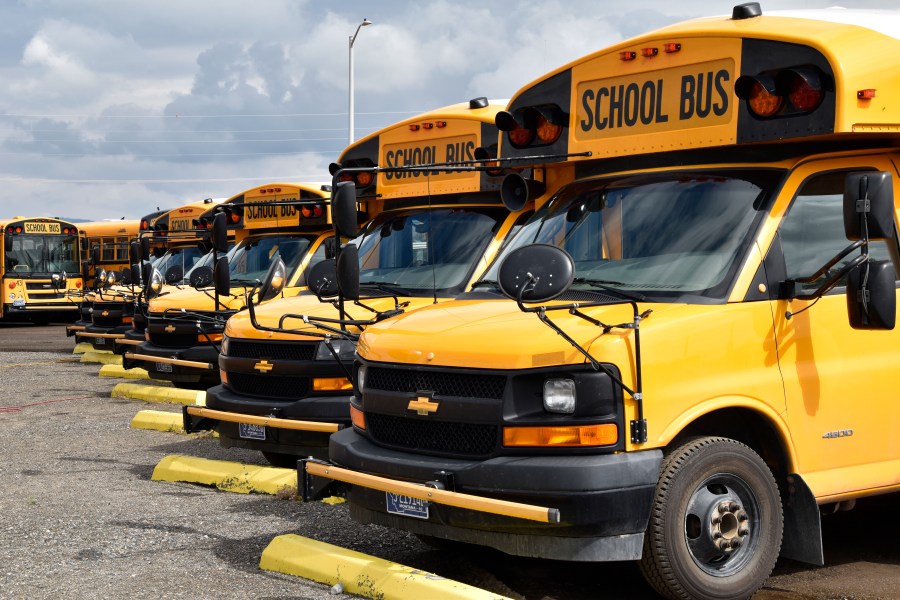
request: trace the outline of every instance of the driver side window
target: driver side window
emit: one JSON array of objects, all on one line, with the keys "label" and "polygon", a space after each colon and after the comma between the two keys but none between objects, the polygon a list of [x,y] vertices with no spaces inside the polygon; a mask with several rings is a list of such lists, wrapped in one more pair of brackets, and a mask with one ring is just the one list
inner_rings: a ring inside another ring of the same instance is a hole
[{"label": "driver side window", "polygon": [[[851,243],[844,235],[843,216],[843,200],[844,180],[847,172],[832,172],[816,176],[804,182],[793,201],[779,228],[779,233],[787,271],[787,278],[794,279],[810,276]],[[885,241],[872,241],[869,246],[869,255],[876,260],[889,260],[888,248]],[[825,281],[827,275],[811,283],[798,284],[797,293],[806,293],[814,290]],[[840,261],[832,270],[838,270],[856,257],[860,252],[854,251]],[[836,293],[836,289],[846,286],[845,276],[830,293]]]}]

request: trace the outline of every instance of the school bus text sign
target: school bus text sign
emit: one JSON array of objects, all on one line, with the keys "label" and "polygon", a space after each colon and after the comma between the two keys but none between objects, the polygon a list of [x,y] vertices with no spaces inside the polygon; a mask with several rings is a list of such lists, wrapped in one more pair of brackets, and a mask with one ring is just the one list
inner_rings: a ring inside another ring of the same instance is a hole
[{"label": "school bus text sign", "polygon": [[728,124],[732,118],[734,95],[735,65],[731,58],[624,76],[583,81],[577,85],[575,118],[572,123],[575,138],[579,140],[597,140],[621,136],[647,134]]},{"label": "school bus text sign", "polygon": [[[475,160],[474,152],[478,145],[478,136],[473,134],[402,143],[386,144],[382,149],[382,165],[386,167],[400,167]],[[432,182],[465,181],[471,180],[477,184],[479,176],[478,172],[436,171],[386,171],[379,173],[378,189],[422,183],[428,180]]]},{"label": "school bus text sign", "polygon": [[24,222],[24,232],[27,234],[61,234],[61,226],[59,223],[39,222]]},{"label": "school bus text sign", "polygon": [[295,203],[299,201],[299,192],[292,194],[251,198],[247,196],[244,217],[244,223],[247,228],[254,229],[285,227],[295,227],[300,225],[300,207],[296,204],[279,204],[290,202]]}]

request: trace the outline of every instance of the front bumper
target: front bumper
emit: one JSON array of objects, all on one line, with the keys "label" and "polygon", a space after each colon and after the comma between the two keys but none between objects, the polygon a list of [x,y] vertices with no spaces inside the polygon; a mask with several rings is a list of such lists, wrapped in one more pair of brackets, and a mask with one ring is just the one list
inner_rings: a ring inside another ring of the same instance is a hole
[{"label": "front bumper", "polygon": [[[240,436],[240,423],[193,415],[185,411],[185,431],[213,429],[218,432],[221,445],[225,447],[239,447],[276,453],[326,458],[329,438],[333,431],[350,426],[349,412],[350,396],[315,396],[288,400],[252,398],[233,392],[220,384],[207,390],[205,405],[207,409],[227,413],[237,421],[248,422],[255,420],[241,417],[274,417],[265,427],[264,439],[257,439]],[[310,423],[308,427],[295,424],[279,424],[280,420]]]},{"label": "front bumper", "polygon": [[334,464],[361,473],[373,474],[402,482],[437,482],[438,487],[465,494],[558,509],[560,523],[537,523],[478,508],[464,508],[431,502],[427,520],[388,513],[385,492],[353,484],[348,495],[353,517],[363,522],[379,524],[431,536],[494,547],[509,554],[576,561],[636,560],[641,556],[644,531],[648,522],[662,458],[662,450],[597,455],[505,456],[482,460],[461,460],[410,454],[376,446],[350,428],[331,435],[329,457]]},{"label": "front bumper", "polygon": [[109,327],[93,325],[86,326],[84,330],[78,333],[78,338],[89,343],[97,350],[105,350],[112,351],[114,347],[114,343],[116,339],[124,336],[125,332],[131,329],[131,324]]},{"label": "front bumper", "polygon": [[[178,383],[205,384],[212,386],[219,382],[219,372],[217,367],[218,353],[217,349],[211,345],[202,345],[186,348],[172,348],[156,346],[147,341],[127,351],[123,357],[123,368],[128,369],[138,367],[145,368],[151,378]],[[193,364],[178,364],[174,361]]]}]

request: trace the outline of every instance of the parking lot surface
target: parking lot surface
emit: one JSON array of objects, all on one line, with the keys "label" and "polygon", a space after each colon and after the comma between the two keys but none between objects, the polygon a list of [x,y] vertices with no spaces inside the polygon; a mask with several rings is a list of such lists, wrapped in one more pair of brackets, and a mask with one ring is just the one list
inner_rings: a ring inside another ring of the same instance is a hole
[{"label": "parking lot surface", "polygon": [[[0,325],[0,551],[0,598],[220,598],[314,599],[335,598],[328,586],[258,569],[261,552],[277,535],[296,534],[384,558],[480,587],[499,595],[530,600],[653,598],[634,564],[590,565],[514,558],[486,549],[463,547],[435,550],[407,533],[353,523],[344,504],[304,503],[290,498],[260,494],[234,494],[199,485],[151,481],[152,469],[165,457],[173,454],[265,464],[255,452],[221,449],[215,438],[133,429],[128,424],[138,411],[146,409],[180,411],[180,405],[149,406],[138,400],[109,397],[112,387],[123,380],[98,377],[99,365],[80,363],[62,326]],[[896,494],[860,502],[855,510],[823,518],[827,567],[820,568],[783,560],[756,599],[900,599],[900,548],[892,516],[900,499]]]}]

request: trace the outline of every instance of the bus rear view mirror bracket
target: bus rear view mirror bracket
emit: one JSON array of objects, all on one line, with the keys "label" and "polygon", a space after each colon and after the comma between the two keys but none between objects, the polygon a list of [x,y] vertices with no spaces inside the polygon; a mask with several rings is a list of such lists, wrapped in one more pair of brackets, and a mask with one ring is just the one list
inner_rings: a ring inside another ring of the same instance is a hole
[{"label": "bus rear view mirror bracket", "polygon": [[[643,415],[641,352],[639,324],[641,320],[649,315],[651,311],[640,313],[636,301],[623,297],[620,302],[630,304],[633,309],[634,319],[632,323],[606,324],[582,312],[581,308],[609,305],[609,302],[595,302],[529,307],[524,303],[543,303],[556,298],[568,290],[574,281],[575,269],[574,261],[564,249],[548,244],[531,244],[513,250],[505,257],[498,270],[498,284],[503,294],[516,301],[520,311],[535,313],[540,321],[553,330],[588,360],[594,370],[603,372],[635,400],[638,417],[630,422],[632,443],[646,443],[648,437],[647,422]],[[615,328],[630,329],[634,330],[635,350],[635,389],[631,388],[606,365],[594,358],[588,350],[550,319],[547,312],[564,310],[603,329],[605,333]]]},{"label": "bus rear view mirror bracket", "polygon": [[[871,240],[884,240],[895,244],[896,234],[892,180],[890,173],[884,172],[849,173],[845,179],[843,202],[844,235],[852,242],[811,276],[786,281],[782,285],[782,297],[786,299],[818,300],[847,276],[847,307],[849,324],[855,329],[893,329],[896,315],[896,267],[889,261],[873,261],[868,254],[868,246]],[[796,283],[812,283],[824,276],[827,278],[814,291],[796,294]],[[857,248],[861,254],[837,270],[833,268],[842,260]],[[813,306],[809,305],[797,312],[788,311],[785,316],[789,319]]]}]

